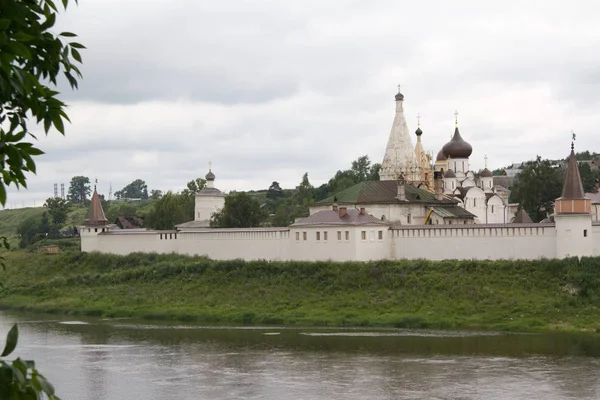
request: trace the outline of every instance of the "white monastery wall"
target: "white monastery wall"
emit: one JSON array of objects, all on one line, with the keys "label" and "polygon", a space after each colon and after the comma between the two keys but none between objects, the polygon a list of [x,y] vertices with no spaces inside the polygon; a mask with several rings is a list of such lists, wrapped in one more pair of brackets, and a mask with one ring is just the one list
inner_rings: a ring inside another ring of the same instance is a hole
[{"label": "white monastery wall", "polygon": [[592,236],[592,220],[590,214],[579,214],[563,215],[557,214],[553,217],[555,218],[556,230],[559,240],[556,241],[556,257],[561,258],[572,256],[590,256],[594,254],[595,242],[600,241],[600,235],[596,237]]},{"label": "white monastery wall", "polygon": [[426,226],[411,228],[392,229],[392,246],[393,258],[400,259],[417,259],[421,258],[433,260],[454,259],[522,259],[554,258],[556,253],[556,234],[554,225],[514,224],[514,226],[507,225],[495,227],[472,225],[465,227],[444,227]]}]

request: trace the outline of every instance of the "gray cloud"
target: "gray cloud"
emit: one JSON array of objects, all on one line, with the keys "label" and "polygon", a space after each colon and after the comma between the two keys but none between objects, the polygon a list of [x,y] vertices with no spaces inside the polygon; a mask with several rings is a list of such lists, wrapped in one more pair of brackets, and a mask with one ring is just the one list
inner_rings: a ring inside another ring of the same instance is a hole
[{"label": "gray cloud", "polygon": [[598,150],[599,143],[594,134],[600,120],[597,115],[600,55],[600,30],[596,22],[600,4],[586,0],[568,8],[560,1],[504,2],[498,5],[477,1],[353,1],[255,2],[229,1],[211,2],[184,0],[156,3],[137,0],[89,0],[69,9],[61,18],[59,29],[75,31],[88,49],[84,53],[83,79],[79,92],[64,91],[72,121],[65,138],[54,133],[39,142],[47,154],[39,158],[39,175],[29,178],[29,191],[10,191],[9,198],[17,204],[39,203],[52,194],[52,183],[68,183],[72,176],[82,174],[99,179],[99,190],[107,194],[111,181],[114,192],[138,177],[146,180],[151,188],[180,190],[188,180],[205,175],[208,161],[212,159],[219,187],[224,190],[263,189],[276,179],[286,188],[296,185],[305,171],[316,186],[365,153],[375,162],[381,161],[393,118],[395,85],[402,82],[406,114],[411,130],[415,130],[417,112],[421,114],[424,146],[435,155],[454,131],[454,110],[458,108],[461,133],[473,146],[472,168],[482,168],[487,154],[491,168],[540,156],[560,158],[568,151],[571,128],[578,133],[578,149]]}]

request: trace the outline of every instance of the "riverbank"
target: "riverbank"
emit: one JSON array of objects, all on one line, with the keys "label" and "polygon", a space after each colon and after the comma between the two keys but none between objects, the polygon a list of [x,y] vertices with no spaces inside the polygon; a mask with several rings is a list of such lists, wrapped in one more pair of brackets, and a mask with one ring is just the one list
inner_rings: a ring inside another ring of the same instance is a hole
[{"label": "riverbank", "polygon": [[190,321],[214,324],[261,324],[327,326],[360,326],[453,329],[462,328],[529,331],[559,330],[576,331],[600,331],[600,258],[528,261],[393,261],[362,263],[337,263],[213,261],[202,258],[173,255],[139,254],[120,256],[81,253],[74,251],[51,255],[19,251],[5,253],[8,263],[6,271],[0,273],[0,280],[6,287],[0,298],[0,308],[66,314]]}]

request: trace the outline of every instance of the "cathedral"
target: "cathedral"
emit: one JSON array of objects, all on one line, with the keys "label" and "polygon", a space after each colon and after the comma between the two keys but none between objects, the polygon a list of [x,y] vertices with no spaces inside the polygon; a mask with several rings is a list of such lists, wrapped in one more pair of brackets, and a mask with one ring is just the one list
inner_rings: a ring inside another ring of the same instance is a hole
[{"label": "cathedral", "polygon": [[506,203],[495,191],[492,172],[486,167],[483,171],[476,173],[470,169],[469,160],[473,150],[471,145],[462,138],[458,128],[457,112],[455,115],[454,134],[449,142],[444,145],[438,154],[435,163],[424,149],[422,140],[423,132],[419,123],[415,132],[416,142],[414,147],[404,113],[404,96],[399,90],[395,97],[395,114],[381,167],[379,182],[362,182],[319,202],[309,210],[311,214],[337,203],[353,207],[367,207],[373,215],[384,221],[400,225],[445,224],[494,224],[511,222],[512,216]]}]

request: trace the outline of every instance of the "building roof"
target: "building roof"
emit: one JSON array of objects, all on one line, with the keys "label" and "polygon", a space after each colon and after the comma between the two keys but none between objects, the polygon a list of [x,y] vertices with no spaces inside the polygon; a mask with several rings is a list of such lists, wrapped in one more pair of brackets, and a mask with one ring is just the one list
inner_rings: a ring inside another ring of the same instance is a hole
[{"label": "building roof", "polygon": [[191,229],[202,228],[206,228],[210,227],[210,220],[206,219],[208,220],[196,220],[190,221],[176,225],[175,227],[178,229]]},{"label": "building roof", "polygon": [[216,188],[205,187],[199,191],[196,195],[197,196],[209,196],[220,197],[224,197],[224,195],[220,190]]},{"label": "building roof", "polygon": [[448,169],[444,174],[444,178],[456,178],[456,174],[455,173],[452,169]]},{"label": "building roof", "polygon": [[493,176],[492,172],[486,167],[480,174],[480,177],[488,178]]},{"label": "building roof", "polygon": [[439,216],[443,218],[460,219],[472,219],[476,218],[476,215],[459,206],[437,206],[432,208],[433,212]]},{"label": "building roof", "polygon": [[472,153],[472,146],[461,137],[458,127],[456,127],[454,134],[450,141],[443,146],[442,151],[446,157],[457,158],[468,158]]},{"label": "building roof", "polygon": [[585,192],[585,197],[591,199],[592,203],[600,203],[600,192],[587,192],[586,194]]},{"label": "building roof", "polygon": [[386,180],[382,181],[364,181],[342,191],[317,202],[317,205],[323,205],[336,203],[345,204],[381,204],[414,203],[439,204],[456,205],[456,201],[446,196],[441,200],[437,200],[433,192],[407,184],[405,186],[406,201],[401,201],[397,199],[398,182],[391,180]]},{"label": "building roof", "polygon": [[530,217],[526,211],[522,208],[516,213],[514,219],[510,222],[515,223],[533,223],[532,219]]},{"label": "building roof", "polygon": [[105,215],[101,202],[99,195],[97,192],[96,187],[94,187],[94,191],[91,200],[88,216],[83,223],[87,226],[103,226],[108,224],[108,221]]},{"label": "building roof", "polygon": [[354,226],[361,225],[383,225],[387,226],[388,224],[369,214],[361,214],[359,209],[350,209],[340,218],[340,212],[335,210],[321,210],[289,226],[291,227],[306,226],[336,226],[343,225],[347,226],[350,225]]},{"label": "building roof", "polygon": [[143,228],[145,224],[144,218],[139,216],[133,215],[135,216],[118,216],[115,223],[120,229],[128,229]]},{"label": "building roof", "polygon": [[561,199],[584,199],[585,195],[574,151],[574,145],[572,144],[571,148],[571,152],[569,158],[567,166],[567,170],[562,193]]}]

